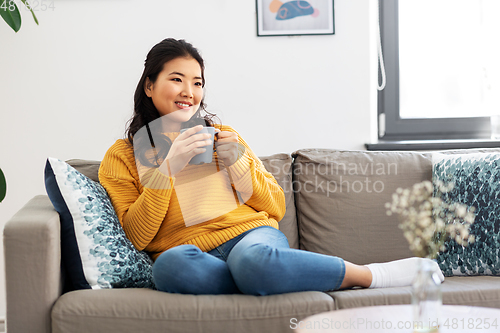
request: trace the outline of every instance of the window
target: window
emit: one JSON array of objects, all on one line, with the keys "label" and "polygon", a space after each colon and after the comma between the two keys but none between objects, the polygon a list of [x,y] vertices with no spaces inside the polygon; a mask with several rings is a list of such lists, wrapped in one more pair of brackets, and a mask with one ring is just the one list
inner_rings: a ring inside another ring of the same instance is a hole
[{"label": "window", "polygon": [[497,41],[500,30],[500,0],[380,0],[380,25],[382,46],[386,77],[386,86],[378,94],[379,138],[383,140],[421,140],[490,138],[489,115],[500,113],[500,46]]}]

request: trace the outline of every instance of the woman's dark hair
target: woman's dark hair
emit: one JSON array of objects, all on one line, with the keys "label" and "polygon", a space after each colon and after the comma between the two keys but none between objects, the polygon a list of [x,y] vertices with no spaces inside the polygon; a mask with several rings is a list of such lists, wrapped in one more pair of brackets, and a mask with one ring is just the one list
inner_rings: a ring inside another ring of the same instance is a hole
[{"label": "woman's dark hair", "polygon": [[[199,64],[201,69],[202,85],[205,86],[204,67],[204,63],[203,59],[196,48],[191,44],[183,40],[177,40],[172,38],[168,38],[155,45],[149,52],[146,58],[142,76],[137,86],[134,96],[134,113],[125,132],[131,146],[134,144],[134,135],[146,125],[148,129],[148,134],[150,131],[149,124],[161,116],[153,103],[152,99],[146,95],[145,90],[146,79],[149,79],[154,84],[163,68],[168,61],[178,58],[194,58]],[[199,108],[189,121],[182,124],[180,128],[188,128],[200,124],[207,126],[214,126],[213,118],[218,118],[213,114],[206,111],[206,105],[202,99]],[[168,152],[172,143],[168,137],[164,136],[165,142],[150,142],[154,146],[160,144],[161,148],[160,160],[164,158]],[[147,165],[151,163],[143,163]]]}]

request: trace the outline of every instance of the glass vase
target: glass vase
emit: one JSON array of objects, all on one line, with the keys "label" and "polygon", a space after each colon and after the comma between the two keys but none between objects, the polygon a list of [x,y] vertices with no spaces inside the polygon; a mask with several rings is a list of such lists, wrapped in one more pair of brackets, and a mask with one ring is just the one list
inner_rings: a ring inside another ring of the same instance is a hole
[{"label": "glass vase", "polygon": [[414,332],[438,332],[440,322],[442,302],[441,283],[438,273],[438,269],[437,265],[433,265],[431,261],[427,260],[421,261],[417,275],[414,280],[412,286],[413,328],[414,326]]}]

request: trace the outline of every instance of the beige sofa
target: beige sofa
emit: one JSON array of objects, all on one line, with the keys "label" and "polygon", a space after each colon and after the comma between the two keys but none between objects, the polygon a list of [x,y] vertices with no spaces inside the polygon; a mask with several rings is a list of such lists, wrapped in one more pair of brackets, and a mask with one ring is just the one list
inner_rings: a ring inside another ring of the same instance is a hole
[{"label": "beige sofa", "polygon": [[[46,195],[33,197],[7,224],[4,231],[7,296],[7,328],[9,333],[66,332],[70,333],[91,332],[290,332],[297,322],[306,317],[321,312],[354,307],[411,303],[411,287],[376,289],[358,289],[330,292],[305,292],[268,296],[228,295],[179,295],[144,289],[122,289],[82,290],[63,293],[64,277],[61,269],[59,216]],[[407,187],[431,177],[431,158],[429,153],[409,152],[379,152],[308,149],[289,154],[280,154],[261,158],[268,170],[273,173],[286,192],[287,212],[279,227],[288,237],[292,247],[338,256],[358,264],[387,261],[411,256],[395,216],[388,217],[384,207],[397,187]],[[444,304],[470,305],[500,308],[500,277],[448,277],[442,286]],[[72,160],[71,164],[96,181],[99,162]]]}]

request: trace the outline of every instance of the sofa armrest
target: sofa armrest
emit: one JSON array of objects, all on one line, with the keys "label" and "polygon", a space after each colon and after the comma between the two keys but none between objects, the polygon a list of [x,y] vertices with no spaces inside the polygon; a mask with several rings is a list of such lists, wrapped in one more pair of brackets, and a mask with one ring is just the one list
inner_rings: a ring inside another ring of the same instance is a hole
[{"label": "sofa armrest", "polygon": [[48,197],[43,194],[32,199],[6,223],[4,230],[4,246],[6,281],[6,296],[7,300],[6,319],[7,328],[9,333],[41,332],[46,333],[51,333],[51,310],[53,305],[62,293],[60,237],[60,226],[59,217]]}]

